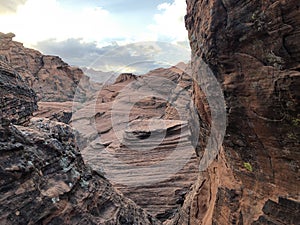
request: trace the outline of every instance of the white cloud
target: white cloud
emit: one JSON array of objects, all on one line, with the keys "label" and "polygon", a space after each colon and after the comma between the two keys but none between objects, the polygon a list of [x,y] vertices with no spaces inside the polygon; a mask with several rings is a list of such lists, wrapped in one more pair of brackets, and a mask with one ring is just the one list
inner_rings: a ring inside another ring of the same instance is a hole
[{"label": "white cloud", "polygon": [[184,17],[186,13],[186,5],[185,0],[173,0],[175,1],[171,4],[169,3],[165,3],[158,5],[157,9],[161,11],[161,13],[157,14],[154,16],[155,24],[153,24],[148,27],[153,33],[157,34],[158,38],[164,38],[169,39],[175,41],[186,41],[187,39],[187,32],[185,28],[184,21]]},{"label": "white cloud", "polygon": [[7,14],[16,12],[17,9],[19,5],[25,4],[26,0],[0,0],[0,13],[2,13]]},{"label": "white cloud", "polygon": [[95,43],[81,43],[79,39],[69,39],[69,40],[58,42],[54,40],[49,40],[38,43],[36,47],[46,54],[59,54],[68,64],[91,68],[107,72],[109,71],[122,72],[133,72],[137,74],[142,74],[152,69],[160,67],[169,67],[182,61],[187,62],[190,58],[190,51],[184,47],[175,44],[163,42],[139,42],[121,46],[115,45],[106,46],[101,48],[97,47]]},{"label": "white cloud", "polygon": [[74,9],[68,10],[60,5],[57,0],[28,0],[25,4],[19,6],[16,13],[0,15],[0,26],[2,32],[14,32],[16,35],[16,39],[21,41],[28,45],[34,45],[39,41],[53,38],[59,40],[65,40],[69,38],[81,38],[85,41],[95,41],[112,37],[118,37],[119,29],[120,29],[108,11],[98,7],[88,7],[75,11]]},{"label": "white cloud", "polygon": [[[187,34],[184,23],[184,16],[186,12],[186,7],[185,0],[174,0],[173,4],[164,3],[157,6],[159,13],[155,15],[153,25],[136,23],[134,26],[131,22],[139,19],[137,15],[125,15],[114,14],[102,8],[94,6],[78,7],[74,5],[61,5],[59,0],[13,0],[20,3],[15,4],[15,11],[8,14],[0,14],[0,32],[12,32],[16,34],[15,40],[22,42],[28,47],[36,48],[43,51],[43,46],[47,48],[47,52],[50,54],[70,55],[79,49],[64,48],[61,44],[65,44],[70,47],[82,46],[84,54],[91,55],[85,51],[89,50],[93,52],[95,47],[101,48],[114,42],[118,45],[124,45],[137,42],[158,41],[163,41],[175,43],[182,42],[182,47],[188,48]],[[69,40],[76,40],[76,46]],[[60,48],[67,52],[63,53]],[[73,58],[79,58],[75,55]]]}]

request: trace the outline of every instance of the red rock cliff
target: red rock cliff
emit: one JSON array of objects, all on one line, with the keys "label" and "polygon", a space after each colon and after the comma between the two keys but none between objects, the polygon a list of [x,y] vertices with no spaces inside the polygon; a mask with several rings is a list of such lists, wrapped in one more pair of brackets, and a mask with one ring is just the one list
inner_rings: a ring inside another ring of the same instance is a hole
[{"label": "red rock cliff", "polygon": [[296,0],[287,1],[283,0],[187,0],[186,26],[188,30],[193,57],[193,71],[195,78],[200,68],[198,61],[202,60],[207,63],[219,81],[224,93],[228,122],[225,138],[219,155],[206,171],[200,174],[192,192],[187,197],[184,205],[180,212],[172,222],[174,224],[299,224],[299,188],[300,184],[299,175],[300,151],[299,153],[300,113],[299,103],[300,93],[299,89],[300,79],[300,2]]}]

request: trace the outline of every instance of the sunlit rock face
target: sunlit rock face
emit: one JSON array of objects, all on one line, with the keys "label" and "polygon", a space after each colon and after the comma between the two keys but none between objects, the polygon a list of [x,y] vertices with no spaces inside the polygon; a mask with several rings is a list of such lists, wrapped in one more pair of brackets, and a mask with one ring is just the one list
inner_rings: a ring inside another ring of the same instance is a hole
[{"label": "sunlit rock face", "polygon": [[213,72],[223,89],[226,105],[228,123],[225,138],[219,155],[206,171],[200,174],[192,192],[187,196],[183,207],[170,224],[296,224],[299,219],[299,166],[300,154],[299,150],[300,124],[299,90],[300,78],[300,20],[299,1],[268,1],[212,0],[208,1],[196,0],[187,0],[186,26],[188,30],[192,53],[193,73],[196,78],[199,70],[199,60],[206,62]]}]

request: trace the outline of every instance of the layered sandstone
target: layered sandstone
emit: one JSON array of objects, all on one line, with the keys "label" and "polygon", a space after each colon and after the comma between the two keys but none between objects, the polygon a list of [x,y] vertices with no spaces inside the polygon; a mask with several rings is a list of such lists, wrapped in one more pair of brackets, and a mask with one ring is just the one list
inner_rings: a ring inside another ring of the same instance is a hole
[{"label": "layered sandstone", "polygon": [[197,181],[179,213],[169,224],[299,224],[299,189],[300,183],[299,176],[300,154],[299,150],[300,130],[299,106],[300,62],[300,24],[299,1],[295,0],[287,1],[266,1],[213,0],[209,1],[195,0],[187,0],[187,7],[186,26],[188,30],[193,57],[193,76],[198,79],[200,60],[205,61],[209,66],[222,87],[226,103],[228,125],[223,145],[220,149],[220,154],[207,170],[200,174]]},{"label": "layered sandstone", "polygon": [[1,121],[0,130],[0,224],[92,224],[159,224],[161,223],[116,190],[104,176],[85,165],[75,141],[76,131],[66,124],[42,118],[32,118],[32,114],[37,108],[36,95],[32,89],[28,87],[19,74],[8,64],[0,61],[0,117]]},{"label": "layered sandstone", "polygon": [[0,221],[1,224],[160,224],[156,220],[152,218],[130,200],[125,198],[117,191],[112,186],[107,179],[102,176],[85,165],[78,150],[75,145],[73,129],[64,124],[43,119],[34,118],[28,126],[10,126],[5,128],[1,127],[0,130],[1,135],[0,142],[1,151],[0,156],[1,180],[0,185],[1,201],[0,210],[1,214]]},{"label": "layered sandstone", "polygon": [[[130,201],[115,191],[104,177],[108,178],[127,196],[166,224],[297,224],[299,220],[299,165],[300,157],[299,146],[300,120],[299,116],[300,50],[299,42],[300,30],[299,4],[297,0],[255,0],[251,1],[231,0],[187,0],[186,24],[192,49],[192,75],[209,90],[215,90],[210,84],[210,77],[203,81],[201,73],[203,62],[207,63],[222,88],[226,104],[227,128],[223,144],[219,149],[219,154],[206,170],[198,173],[198,162],[208,155],[204,151],[209,129],[215,121],[203,93],[187,75],[177,68],[155,70],[142,77],[126,74],[121,75],[114,84],[101,87],[94,97],[87,99],[86,90],[94,89],[89,87],[80,70],[68,66],[56,57],[42,55],[36,51],[24,48],[20,43],[12,41],[13,34],[0,35],[0,52],[5,65],[10,64],[7,75],[1,71],[2,115],[6,119],[1,128],[1,172],[5,179],[1,180],[1,219],[4,223],[17,224],[23,222],[32,223],[51,223],[150,224],[159,223]],[[33,93],[20,82],[13,71],[17,71],[37,93],[39,98],[48,101],[69,101],[65,103],[39,103],[40,110],[37,115],[46,115],[49,119],[72,124],[78,130],[76,142],[83,155],[83,160],[74,144],[74,137],[67,125],[43,119],[33,119],[29,127],[8,125],[10,121],[25,122],[36,107]],[[169,165],[172,174],[165,180],[168,170],[163,171],[163,164],[175,150],[186,153],[175,156]],[[14,103],[8,90],[8,86],[17,93],[22,103]],[[173,169],[173,165],[180,165],[189,152],[193,152],[180,169]],[[71,104],[77,85],[76,104]],[[25,103],[27,111],[21,116],[23,109],[18,109]],[[75,113],[70,121],[71,106]],[[83,161],[92,166],[93,170],[84,165]],[[199,109],[197,114],[193,109],[194,105]],[[7,76],[14,77],[7,82]],[[17,111],[10,110],[16,105]]]},{"label": "layered sandstone", "polygon": [[[0,113],[0,117],[1,123],[9,124],[10,122],[16,124],[24,123],[28,121],[30,117],[37,108],[37,102],[36,95],[32,89],[28,87],[15,70],[10,66],[6,63],[0,60],[0,109],[1,109]],[[7,120],[6,122],[3,120]]]},{"label": "layered sandstone", "polygon": [[[45,56],[35,50],[24,48],[22,44],[11,40],[14,34],[0,34],[0,51],[3,61],[24,78],[25,82],[37,92],[39,110],[33,113],[35,117],[44,117],[57,122],[70,123],[81,132],[77,137],[77,143],[81,150],[85,161],[101,174],[103,173],[102,168],[109,164],[110,174],[103,174],[108,178],[128,197],[147,210],[153,215],[163,221],[174,215],[196,177],[197,171],[197,160],[194,147],[197,140],[194,140],[195,127],[199,126],[198,116],[191,101],[193,81],[190,77],[177,67],[156,70],[143,77],[138,77],[131,74],[122,74],[116,79],[114,84],[102,86],[89,82],[80,70],[69,66],[54,56]],[[115,165],[106,158],[102,151],[103,149],[111,151],[116,158],[121,159],[126,166]],[[131,175],[131,168],[139,168],[149,172]],[[128,120],[122,120],[125,112],[129,112]],[[205,138],[196,132],[196,139],[200,136],[203,142]],[[96,123],[96,130],[89,125]],[[117,121],[121,120],[120,124],[112,121]],[[178,164],[179,168],[172,168]],[[72,118],[72,109],[75,113]],[[125,130],[124,125],[128,126]]]},{"label": "layered sandstone", "polygon": [[101,171],[120,191],[154,216],[163,221],[175,215],[179,206],[183,203],[184,197],[196,178],[198,172],[197,159],[194,146],[192,140],[195,135],[202,136],[198,133],[194,135],[191,125],[204,127],[199,124],[199,119],[194,109],[194,105],[191,100],[193,81],[190,76],[177,67],[166,69],[160,69],[154,70],[143,76],[137,76],[130,74],[123,74],[118,77],[114,84],[105,86],[99,91],[92,102],[88,101],[84,104],[77,105],[70,124],[81,133],[78,141],[82,148],[82,153],[86,162],[96,170]]}]

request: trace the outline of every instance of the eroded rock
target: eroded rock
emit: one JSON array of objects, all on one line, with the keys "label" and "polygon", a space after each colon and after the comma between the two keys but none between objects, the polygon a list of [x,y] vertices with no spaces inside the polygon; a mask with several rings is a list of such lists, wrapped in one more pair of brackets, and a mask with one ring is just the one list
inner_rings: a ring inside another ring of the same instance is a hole
[{"label": "eroded rock", "polygon": [[[0,140],[0,224],[93,224],[160,224],[160,222],[140,208],[132,201],[124,197],[120,192],[113,188],[109,181],[102,174],[95,171],[85,165],[75,141],[76,131],[66,124],[43,118],[31,118],[33,113],[37,108],[36,95],[32,89],[28,87],[12,66],[0,60],[0,107],[1,111]],[[0,38],[11,40],[12,36],[0,34]],[[65,119],[57,116],[56,120]]]},{"label": "eroded rock", "polygon": [[[280,214],[270,214],[271,218],[263,219],[270,200],[276,202],[279,196],[284,196],[288,199],[299,202],[299,163],[300,159],[299,144],[300,128],[298,123],[300,110],[299,101],[300,97],[299,86],[300,82],[299,33],[300,15],[298,1],[247,1],[229,0],[197,1],[188,0],[186,23],[192,49],[193,72],[196,77],[200,68],[199,59],[207,63],[222,86],[226,102],[227,109],[228,125],[223,147],[218,157],[205,172],[200,175],[193,189],[179,214],[170,224],[252,224],[262,215],[258,223],[267,224],[277,224],[277,220],[284,224],[288,224],[296,218],[294,214],[289,215],[290,220],[283,220]],[[278,210],[284,213],[290,210],[279,204],[273,204],[273,210]]]},{"label": "eroded rock", "polygon": [[[37,110],[37,99],[36,95],[32,89],[28,87],[16,71],[6,63],[0,60],[0,114],[1,124],[3,125],[11,123],[17,124],[24,123],[28,122],[29,118],[32,116],[33,112]],[[6,122],[3,120],[7,120]]]},{"label": "eroded rock", "polygon": [[204,132],[194,134],[191,124],[198,128],[205,125],[199,123],[198,115],[194,110],[194,105],[191,100],[192,93],[193,79],[183,72],[180,68],[173,67],[168,69],[158,69],[142,76],[135,76],[131,74],[121,74],[114,84],[105,86],[98,93],[93,102],[87,102],[77,108],[71,120],[71,125],[80,132],[82,153],[86,162],[96,170],[104,171],[104,175],[123,193],[151,214],[164,221],[176,214],[178,208],[182,203],[185,195],[196,178],[198,171],[195,147],[192,140],[195,135],[204,136]]},{"label": "eroded rock", "polygon": [[[14,36],[12,33],[6,34],[0,33],[0,53],[2,60],[9,64],[12,68],[18,72],[24,80],[36,93],[39,101],[54,101],[58,102],[67,101],[72,101],[76,91],[84,91],[88,92],[89,90],[80,86],[77,84],[85,85],[89,85],[89,78],[83,74],[82,70],[76,67],[69,66],[69,65],[62,61],[62,59],[56,56],[43,55],[43,54],[35,50],[23,47],[23,44],[12,40]],[[82,93],[84,100],[87,96]]]},{"label": "eroded rock", "polygon": [[85,165],[78,150],[75,145],[74,136],[74,132],[71,127],[65,124],[56,122],[52,122],[46,119],[33,118],[28,127],[10,125],[8,128],[0,128],[1,135],[0,142],[0,155],[1,161],[0,166],[1,180],[0,185],[1,201],[0,210],[1,214],[0,223],[5,224],[98,224],[160,224],[156,220],[152,218],[130,200],[125,198],[117,191],[112,186],[105,178]]}]

